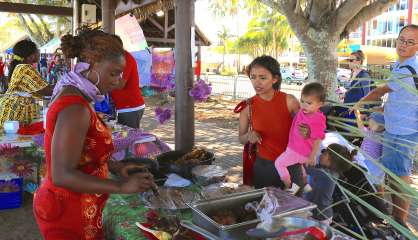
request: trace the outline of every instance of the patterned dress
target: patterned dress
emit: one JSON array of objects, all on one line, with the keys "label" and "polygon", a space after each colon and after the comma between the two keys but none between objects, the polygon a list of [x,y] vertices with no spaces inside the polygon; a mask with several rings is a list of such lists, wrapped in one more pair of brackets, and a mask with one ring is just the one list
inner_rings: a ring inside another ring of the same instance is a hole
[{"label": "patterned dress", "polygon": [[47,122],[45,136],[45,152],[47,164],[47,177],[35,194],[33,206],[35,217],[45,240],[53,240],[57,239],[64,240],[76,239],[85,240],[95,240],[104,239],[102,227],[102,212],[109,194],[90,194],[75,192],[68,189],[55,186],[52,181],[51,176],[51,153],[52,139],[57,118],[60,112],[65,108],[72,105],[82,105],[88,108],[91,114],[90,125],[86,137],[81,157],[78,166],[78,170],[95,177],[99,178],[106,179],[108,175],[107,163],[114,149],[112,142],[112,137],[111,132],[98,117],[87,101],[82,96],[63,96],[52,103],[47,114]]},{"label": "patterned dress", "polygon": [[11,78],[8,89],[4,96],[0,98],[0,125],[1,129],[6,120],[16,120],[23,124],[29,124],[37,117],[41,107],[36,103],[36,99],[41,99],[41,97],[35,93],[48,86],[48,83],[41,78],[41,77],[31,65],[27,64],[18,64],[16,67]]}]

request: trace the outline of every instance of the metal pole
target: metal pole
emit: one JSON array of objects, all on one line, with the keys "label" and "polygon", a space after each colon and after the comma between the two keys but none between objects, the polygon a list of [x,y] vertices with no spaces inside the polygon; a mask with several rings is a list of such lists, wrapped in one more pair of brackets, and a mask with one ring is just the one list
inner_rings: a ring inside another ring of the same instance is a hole
[{"label": "metal pole", "polygon": [[195,126],[194,125],[194,102],[188,93],[189,89],[193,86],[193,70],[192,61],[191,30],[194,25],[194,0],[175,0],[175,49],[176,73],[175,79],[176,83],[175,116],[175,149],[178,150],[188,151],[192,149],[194,145]]},{"label": "metal pole", "polygon": [[73,15],[72,18],[72,31],[73,35],[75,35],[77,30],[79,26],[79,0],[72,0]]},{"label": "metal pole", "polygon": [[233,95],[233,99],[236,100],[237,96],[236,97],[237,90],[236,92],[237,88],[237,85],[238,75],[234,77],[234,84]]}]

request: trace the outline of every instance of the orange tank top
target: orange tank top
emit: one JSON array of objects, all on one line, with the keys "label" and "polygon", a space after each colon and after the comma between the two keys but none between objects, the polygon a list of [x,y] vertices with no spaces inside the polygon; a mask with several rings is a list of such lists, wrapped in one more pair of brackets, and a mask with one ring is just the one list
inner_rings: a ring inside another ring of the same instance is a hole
[{"label": "orange tank top", "polygon": [[252,124],[254,131],[258,132],[262,139],[261,144],[257,144],[257,153],[261,158],[274,161],[286,148],[288,143],[289,133],[292,122],[292,117],[288,109],[287,102],[286,93],[276,91],[273,97],[270,101],[266,101],[257,95],[252,98]]}]

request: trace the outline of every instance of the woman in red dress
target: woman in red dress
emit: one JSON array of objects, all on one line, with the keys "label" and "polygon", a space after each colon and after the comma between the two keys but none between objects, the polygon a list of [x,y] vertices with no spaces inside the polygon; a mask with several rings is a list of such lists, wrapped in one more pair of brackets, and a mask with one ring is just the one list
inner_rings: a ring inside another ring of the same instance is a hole
[{"label": "woman in red dress", "polygon": [[81,29],[78,36],[67,35],[63,37],[61,47],[64,54],[67,58],[77,58],[78,62],[73,70],[64,76],[54,89],[53,100],[48,110],[45,137],[45,150],[47,165],[47,177],[35,194],[34,199],[34,214],[43,236],[45,240],[104,239],[102,228],[102,211],[109,194],[114,193],[134,193],[147,191],[154,184],[153,177],[150,173],[139,173],[120,181],[108,179],[108,161],[113,151],[112,137],[110,131],[97,115],[91,106],[91,102],[101,100],[104,94],[110,91],[119,85],[125,64],[124,51],[120,43],[116,41],[114,37],[99,30]]}]

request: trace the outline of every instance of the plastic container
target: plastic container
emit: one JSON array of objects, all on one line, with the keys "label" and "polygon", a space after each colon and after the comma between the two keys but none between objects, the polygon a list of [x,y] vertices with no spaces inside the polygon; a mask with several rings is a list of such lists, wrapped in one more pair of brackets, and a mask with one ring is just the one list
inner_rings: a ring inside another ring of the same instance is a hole
[{"label": "plastic container", "polygon": [[21,207],[22,203],[23,183],[23,178],[12,178],[14,179],[6,180],[0,179],[0,209],[10,209],[17,208]]},{"label": "plastic container", "polygon": [[16,134],[18,132],[19,128],[19,121],[5,121],[3,125],[4,131],[7,134]]}]

